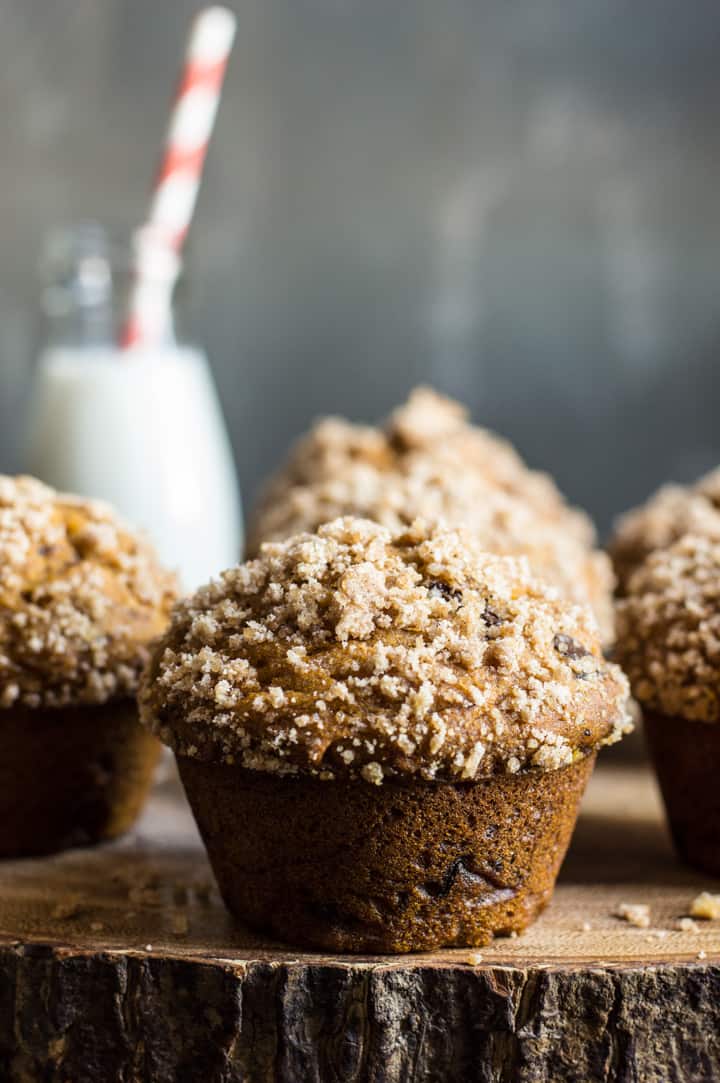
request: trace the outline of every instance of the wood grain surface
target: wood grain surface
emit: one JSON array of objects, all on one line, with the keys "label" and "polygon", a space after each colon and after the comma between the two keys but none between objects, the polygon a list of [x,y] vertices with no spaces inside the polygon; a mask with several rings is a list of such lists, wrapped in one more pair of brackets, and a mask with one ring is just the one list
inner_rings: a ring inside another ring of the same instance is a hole
[{"label": "wood grain surface", "polygon": [[[4,863],[0,868],[0,1080],[104,1081],[415,1080],[561,1081],[566,1080],[720,1080],[720,922],[698,922],[694,932],[675,927],[700,890],[720,891],[720,884],[678,864],[672,853],[654,784],[646,767],[610,764],[595,772],[552,905],[532,928],[515,940],[499,940],[479,953],[459,950],[401,957],[322,956],[271,942],[233,924],[218,897],[196,830],[175,780],[160,784],[135,833],[118,843],[50,858]],[[650,928],[640,929],[614,916],[621,903],[644,903],[650,907]]]}]

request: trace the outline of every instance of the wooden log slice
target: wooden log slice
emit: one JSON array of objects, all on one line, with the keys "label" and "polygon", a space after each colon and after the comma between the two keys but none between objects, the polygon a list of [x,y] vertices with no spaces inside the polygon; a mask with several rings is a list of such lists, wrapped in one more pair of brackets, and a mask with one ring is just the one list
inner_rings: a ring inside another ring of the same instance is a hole
[{"label": "wooden log slice", "polygon": [[[82,1083],[273,1081],[486,1081],[514,1083],[719,1081],[720,1077],[720,922],[698,923],[697,931],[680,931],[676,925],[700,890],[720,891],[720,884],[678,864],[671,851],[654,786],[645,768],[611,766],[596,772],[552,905],[532,928],[516,940],[498,940],[480,954],[457,950],[425,955],[387,957],[323,956],[272,943],[232,924],[218,897],[192,821],[176,784],[160,786],[137,830],[121,842],[46,858],[4,863],[0,867],[0,1080]],[[638,929],[614,915],[621,902],[649,904],[651,926]]]}]

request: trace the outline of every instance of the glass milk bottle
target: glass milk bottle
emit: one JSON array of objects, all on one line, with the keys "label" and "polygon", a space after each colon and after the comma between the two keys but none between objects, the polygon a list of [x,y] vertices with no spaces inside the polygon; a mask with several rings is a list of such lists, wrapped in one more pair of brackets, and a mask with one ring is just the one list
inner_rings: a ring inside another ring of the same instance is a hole
[{"label": "glass milk bottle", "polygon": [[[113,247],[102,228],[91,224],[55,233],[49,238],[44,261],[43,308],[47,325],[46,342],[38,361],[30,412],[26,470],[54,487],[111,502],[129,522],[143,529],[155,544],[165,565],[178,571],[183,588],[189,592],[240,559],[242,544],[241,503],[232,452],[209,364],[203,349],[177,339],[172,318],[160,344],[123,351],[116,344],[125,312],[131,267],[129,254]],[[176,268],[158,267],[156,274],[175,273]]]}]

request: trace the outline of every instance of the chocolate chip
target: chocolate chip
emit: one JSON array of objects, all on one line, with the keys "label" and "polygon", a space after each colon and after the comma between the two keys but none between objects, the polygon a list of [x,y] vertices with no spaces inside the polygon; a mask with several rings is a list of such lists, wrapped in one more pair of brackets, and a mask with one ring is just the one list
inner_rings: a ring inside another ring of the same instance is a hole
[{"label": "chocolate chip", "polygon": [[458,602],[462,600],[462,592],[458,589],[453,588],[448,584],[442,581],[433,581],[428,585],[428,589],[431,594],[439,595],[447,601],[454,600]]},{"label": "chocolate chip", "polygon": [[44,544],[39,546],[38,551],[40,556],[49,556],[54,552],[55,546],[51,545]]},{"label": "chocolate chip", "polygon": [[481,616],[484,622],[487,626],[494,627],[503,623],[503,618],[486,603],[485,608]]},{"label": "chocolate chip", "polygon": [[558,634],[554,636],[553,645],[556,651],[563,656],[570,659],[578,659],[592,654],[582,644],[570,636],[565,634]]}]

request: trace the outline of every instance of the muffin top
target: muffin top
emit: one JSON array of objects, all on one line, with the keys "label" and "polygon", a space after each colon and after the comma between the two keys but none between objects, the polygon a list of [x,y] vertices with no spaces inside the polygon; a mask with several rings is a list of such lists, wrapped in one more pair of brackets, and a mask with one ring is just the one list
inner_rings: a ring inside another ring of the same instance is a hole
[{"label": "muffin top", "polygon": [[533,580],[526,561],[479,552],[470,534],[416,522],[397,535],[369,520],[343,518],[283,542],[264,545],[258,558],[231,570],[176,607],[170,628],[157,646],[139,694],[144,721],[182,755],[239,764],[260,771],[313,774],[326,779],[359,776],[372,783],[394,776],[465,780],[496,773],[561,767],[602,744],[617,740],[625,728],[627,684],[618,667],[603,661],[593,617],[583,608],[560,602],[557,593]]},{"label": "muffin top", "polygon": [[628,674],[634,694],[643,705],[667,715],[714,723],[720,719],[720,542],[706,537],[687,534],[669,547],[652,553],[628,580],[626,596],[617,605],[618,659]]},{"label": "muffin top", "polygon": [[626,513],[619,520],[609,548],[622,591],[633,572],[648,554],[668,546],[687,533],[704,536],[720,542],[720,470],[716,470],[702,478],[693,486],[665,485],[643,505]]},{"label": "muffin top", "polygon": [[[263,541],[279,541],[298,533],[316,530],[322,523],[347,515],[369,518],[397,533],[418,518],[467,528],[483,551],[505,555],[527,556],[533,573],[559,589],[565,599],[590,606],[596,616],[605,642],[613,638],[612,592],[614,580],[608,556],[600,551],[588,549],[574,533],[559,529],[555,523],[540,518],[535,510],[517,498],[490,484],[481,474],[466,470],[449,470],[433,458],[419,460],[407,471],[384,472],[365,463],[351,463],[335,478],[292,488],[284,499],[266,508],[257,525]],[[250,553],[258,552],[259,536],[251,540]]]},{"label": "muffin top", "polygon": [[[588,517],[578,510],[569,507],[549,476],[528,468],[509,442],[468,422],[467,411],[459,404],[427,388],[420,387],[390,416],[384,429],[358,425],[336,418],[321,420],[296,446],[282,470],[270,482],[259,505],[251,529],[251,552],[273,535],[278,507],[294,499],[296,489],[306,490],[342,482],[350,477],[352,485],[362,484],[364,479],[410,476],[433,470],[437,476],[472,474],[487,485],[514,496],[536,510],[539,517],[556,522],[588,547],[594,541],[594,530]],[[351,508],[354,514],[363,514],[363,506]],[[347,509],[336,508],[336,515]]]},{"label": "muffin top", "polygon": [[108,506],[59,493],[31,478],[0,476],[0,708],[20,705],[32,708],[103,703],[135,692],[140,671],[147,657],[146,643],[164,630],[175,595],[175,579],[160,568],[151,547],[120,524]]}]

